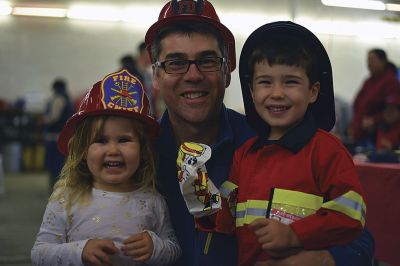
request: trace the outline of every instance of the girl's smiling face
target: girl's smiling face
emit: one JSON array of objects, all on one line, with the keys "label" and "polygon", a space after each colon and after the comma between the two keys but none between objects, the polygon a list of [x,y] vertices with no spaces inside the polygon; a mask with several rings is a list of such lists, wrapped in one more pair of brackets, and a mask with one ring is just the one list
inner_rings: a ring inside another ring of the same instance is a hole
[{"label": "girl's smiling face", "polygon": [[115,116],[110,116],[104,123],[102,134],[89,145],[86,161],[89,169],[93,176],[93,187],[107,191],[120,192],[134,191],[135,187],[131,180],[138,168],[141,160],[140,155],[141,146],[139,136],[131,119]]},{"label": "girl's smiling face", "polygon": [[254,73],[252,81],[252,88],[251,92],[255,108],[259,116],[271,127],[269,139],[279,139],[291,128],[301,122],[305,114],[309,104],[316,101],[321,84],[317,82],[311,86],[304,68],[293,66],[277,64],[271,66],[265,59],[261,62],[256,64],[254,68]]}]

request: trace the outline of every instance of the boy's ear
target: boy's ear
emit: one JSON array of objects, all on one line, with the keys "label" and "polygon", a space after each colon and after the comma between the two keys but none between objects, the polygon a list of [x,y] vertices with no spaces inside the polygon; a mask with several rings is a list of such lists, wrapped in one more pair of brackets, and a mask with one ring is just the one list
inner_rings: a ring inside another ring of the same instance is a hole
[{"label": "boy's ear", "polygon": [[311,86],[310,90],[311,94],[310,95],[310,99],[309,103],[315,103],[318,97],[320,90],[320,82],[318,81],[316,82]]}]

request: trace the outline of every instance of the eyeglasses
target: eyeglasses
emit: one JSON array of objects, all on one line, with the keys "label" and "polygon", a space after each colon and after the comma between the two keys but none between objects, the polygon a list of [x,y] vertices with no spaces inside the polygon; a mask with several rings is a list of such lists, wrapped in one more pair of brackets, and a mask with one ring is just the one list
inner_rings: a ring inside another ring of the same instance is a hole
[{"label": "eyeglasses", "polygon": [[159,61],[155,62],[155,66],[163,68],[166,73],[171,74],[183,74],[188,71],[191,64],[195,64],[197,68],[200,72],[211,72],[218,71],[222,68],[222,64],[226,62],[226,59],[221,57],[208,57],[204,58],[195,60],[186,60],[182,59],[168,60],[161,62]]}]

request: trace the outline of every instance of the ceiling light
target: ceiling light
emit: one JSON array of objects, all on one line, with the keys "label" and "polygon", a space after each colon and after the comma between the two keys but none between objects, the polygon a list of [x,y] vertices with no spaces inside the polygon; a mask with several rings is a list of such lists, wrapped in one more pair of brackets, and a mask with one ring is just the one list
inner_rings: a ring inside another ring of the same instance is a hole
[{"label": "ceiling light", "polygon": [[386,5],[386,9],[390,11],[400,11],[400,4],[393,4],[389,3],[387,4]]},{"label": "ceiling light", "polygon": [[12,7],[11,6],[1,5],[0,6],[0,15],[10,15],[12,11]]},{"label": "ceiling light", "polygon": [[66,9],[60,8],[49,8],[29,7],[14,7],[13,11],[12,12],[13,15],[32,16],[53,17],[65,17],[66,13]]},{"label": "ceiling light", "polygon": [[118,21],[122,20],[121,16],[121,12],[122,12],[120,9],[109,6],[91,6],[80,5],[76,6],[73,6],[69,9],[67,13],[67,17],[71,19],[93,20],[108,21]]},{"label": "ceiling light", "polygon": [[382,1],[366,0],[321,0],[322,4],[329,6],[345,7],[352,8],[369,9],[376,10],[385,10],[385,5]]}]

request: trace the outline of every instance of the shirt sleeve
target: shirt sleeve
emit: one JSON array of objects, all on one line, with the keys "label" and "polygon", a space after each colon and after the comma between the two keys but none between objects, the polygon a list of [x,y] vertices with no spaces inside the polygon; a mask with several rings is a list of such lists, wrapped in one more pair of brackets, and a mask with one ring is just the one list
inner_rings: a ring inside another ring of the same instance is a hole
[{"label": "shirt sleeve", "polygon": [[155,202],[154,212],[154,216],[156,220],[156,228],[152,231],[148,231],[152,239],[154,247],[153,253],[150,259],[147,263],[151,265],[159,265],[170,264],[176,261],[180,257],[181,253],[181,249],[172,227],[169,215],[168,208],[165,201],[161,196],[157,196]]},{"label": "shirt sleeve", "polygon": [[45,266],[50,265],[83,265],[81,257],[83,248],[86,244],[87,240],[67,242],[67,219],[62,207],[58,202],[50,202],[46,208],[41,226],[38,233],[33,247],[31,251],[31,255],[32,265],[41,265]]}]

